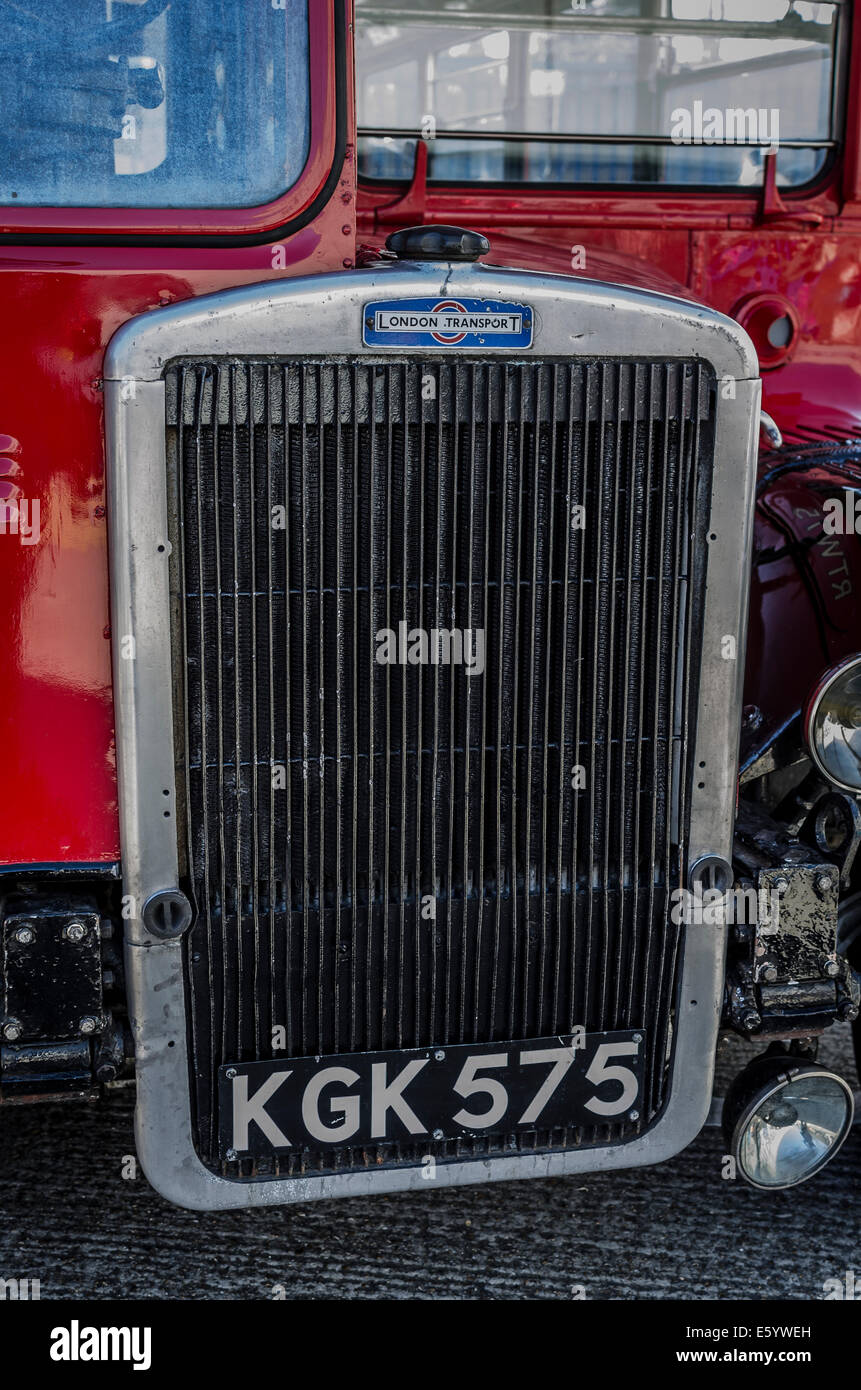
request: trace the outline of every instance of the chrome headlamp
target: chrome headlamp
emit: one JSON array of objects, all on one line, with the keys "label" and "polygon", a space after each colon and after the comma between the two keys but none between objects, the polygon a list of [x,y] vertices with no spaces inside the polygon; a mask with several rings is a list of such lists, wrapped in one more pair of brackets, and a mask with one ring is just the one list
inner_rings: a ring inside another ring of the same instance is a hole
[{"label": "chrome headlamp", "polygon": [[834,785],[851,792],[861,791],[861,656],[856,655],[846,659],[826,673],[815,688],[807,704],[804,719],[805,738],[812,760],[821,773]]},{"label": "chrome headlamp", "polygon": [[840,1076],[817,1064],[787,1055],[764,1054],[750,1063],[731,1085],[724,1105],[723,1122],[725,1137],[741,1175],[755,1187],[777,1189],[791,1187],[813,1176],[835,1156],[850,1131],[854,1115],[854,1101],[851,1089]]}]

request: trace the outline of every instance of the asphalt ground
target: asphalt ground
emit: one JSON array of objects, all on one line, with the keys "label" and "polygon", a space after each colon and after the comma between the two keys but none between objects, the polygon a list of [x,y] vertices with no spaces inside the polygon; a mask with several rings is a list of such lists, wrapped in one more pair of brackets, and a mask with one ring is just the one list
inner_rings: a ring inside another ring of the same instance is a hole
[{"label": "asphalt ground", "polygon": [[[298,1205],[294,1207],[208,1215],[173,1208],[156,1195],[142,1175],[131,1177],[133,1095],[129,1089],[95,1105],[8,1106],[0,1120],[0,1278],[39,1279],[41,1298],[244,1300],[264,1299],[445,1300],[600,1299],[824,1299],[824,1282],[852,1270],[861,1284],[861,1128],[858,1124],[836,1159],[807,1185],[770,1195],[722,1176],[724,1146],[719,1127],[708,1127],[683,1154],[658,1167],[565,1178],[498,1183]],[[848,1027],[838,1026],[825,1039],[819,1056],[857,1085]],[[751,1051],[733,1040],[720,1049],[717,1091]]]}]

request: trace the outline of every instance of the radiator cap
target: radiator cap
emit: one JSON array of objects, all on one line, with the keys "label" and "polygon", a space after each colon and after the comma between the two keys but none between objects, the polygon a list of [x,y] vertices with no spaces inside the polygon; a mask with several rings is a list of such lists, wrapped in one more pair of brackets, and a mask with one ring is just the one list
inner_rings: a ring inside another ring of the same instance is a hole
[{"label": "radiator cap", "polygon": [[412,227],[396,231],[387,238],[386,248],[401,260],[460,261],[473,262],[490,250],[489,240],[479,233],[461,227],[442,225]]},{"label": "radiator cap", "polygon": [[186,896],[180,891],[171,889],[159,891],[151,895],[144,904],[142,911],[142,917],[145,928],[153,935],[162,939],[178,938],[190,925],[194,915],[191,904]]}]

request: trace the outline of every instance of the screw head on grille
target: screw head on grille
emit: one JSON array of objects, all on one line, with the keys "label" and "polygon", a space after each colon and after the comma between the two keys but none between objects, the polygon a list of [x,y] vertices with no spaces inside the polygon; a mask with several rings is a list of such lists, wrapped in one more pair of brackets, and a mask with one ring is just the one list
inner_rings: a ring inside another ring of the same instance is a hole
[{"label": "screw head on grille", "polygon": [[150,896],[144,905],[142,915],[144,926],[151,934],[163,939],[171,939],[179,937],[191,923],[193,915],[191,904],[184,894],[176,890],[163,890]]},{"label": "screw head on grille", "polygon": [[479,233],[455,226],[441,225],[411,227],[394,232],[387,238],[386,247],[400,259],[407,260],[464,261],[473,262],[490,250],[489,240]]}]

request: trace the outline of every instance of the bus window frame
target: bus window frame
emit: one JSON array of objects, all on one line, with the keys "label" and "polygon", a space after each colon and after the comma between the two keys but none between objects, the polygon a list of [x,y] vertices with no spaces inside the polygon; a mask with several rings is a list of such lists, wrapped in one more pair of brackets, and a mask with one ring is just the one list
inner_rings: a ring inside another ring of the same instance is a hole
[{"label": "bus window frame", "polygon": [[[829,0],[834,6],[836,18],[829,109],[829,139],[792,142],[803,148],[828,148],[821,168],[805,183],[779,187],[782,200],[804,204],[832,192],[847,159],[852,167],[845,169],[848,199],[856,187],[861,197],[861,131],[856,131],[848,118],[861,108],[861,92],[853,93],[851,74],[856,73],[861,84],[861,0]],[[701,202],[761,202],[764,179],[754,184],[671,182],[589,181],[554,182],[559,197],[575,197],[580,193],[635,201],[685,196]],[[519,198],[546,196],[546,186],[539,181],[439,179],[427,174],[427,194],[479,193],[483,191],[498,197],[508,193]],[[369,193],[404,192],[410,187],[410,179],[377,178],[359,173],[359,186]],[[620,135],[598,142],[585,135],[576,139],[576,143],[604,143],[623,146],[636,137]],[[374,131],[374,139],[384,132],[381,127],[357,127],[357,168],[361,163],[361,143],[369,129]],[[465,132],[435,130],[435,140],[456,139],[468,143]],[[540,133],[531,133],[533,143],[542,144]],[[660,140],[642,140],[643,145],[660,145]],[[388,134],[403,137],[406,132],[393,129]],[[424,138],[420,131],[414,131],[411,138]],[[608,28],[614,22],[607,16]]]},{"label": "bus window frame", "polygon": [[116,208],[0,206],[0,243],[29,244],[63,244],[252,245],[279,239],[307,225],[328,202],[340,175],[346,151],[349,113],[346,50],[346,18],[344,0],[310,0],[308,8],[310,125],[308,154],[304,167],[292,186],[275,199],[257,206],[232,208]]}]

